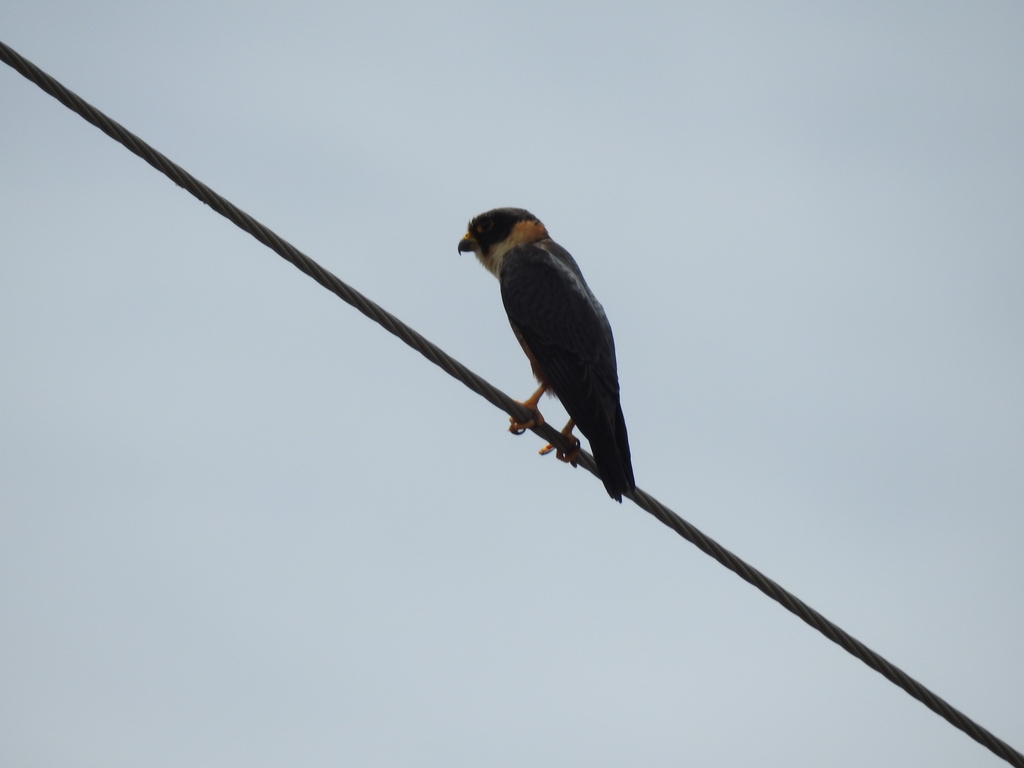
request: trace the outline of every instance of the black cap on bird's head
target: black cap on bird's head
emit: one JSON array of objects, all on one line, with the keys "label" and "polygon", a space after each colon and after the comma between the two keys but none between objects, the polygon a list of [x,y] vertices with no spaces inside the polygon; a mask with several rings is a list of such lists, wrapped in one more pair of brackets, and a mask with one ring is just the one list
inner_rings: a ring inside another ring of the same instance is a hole
[{"label": "black cap on bird's head", "polygon": [[547,233],[540,221],[532,213],[520,208],[505,207],[493,209],[477,216],[469,222],[467,232],[458,245],[458,252],[474,252],[484,262],[493,255],[495,246],[503,244],[510,246],[547,237]]}]

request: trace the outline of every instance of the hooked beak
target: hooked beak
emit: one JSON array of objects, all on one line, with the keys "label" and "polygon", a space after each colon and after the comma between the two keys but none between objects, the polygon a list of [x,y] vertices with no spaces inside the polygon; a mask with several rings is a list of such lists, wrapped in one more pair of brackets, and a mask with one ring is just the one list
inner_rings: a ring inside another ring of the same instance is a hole
[{"label": "hooked beak", "polygon": [[459,241],[458,250],[459,253],[468,252],[477,252],[479,246],[475,239],[468,233]]}]

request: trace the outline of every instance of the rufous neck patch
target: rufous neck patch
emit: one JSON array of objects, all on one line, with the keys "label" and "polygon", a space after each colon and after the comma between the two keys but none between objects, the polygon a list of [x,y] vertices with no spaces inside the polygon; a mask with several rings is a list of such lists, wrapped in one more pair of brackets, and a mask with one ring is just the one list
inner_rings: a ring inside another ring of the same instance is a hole
[{"label": "rufous neck patch", "polygon": [[500,279],[501,266],[506,254],[516,246],[538,242],[549,237],[546,228],[538,220],[516,222],[509,235],[499,243],[494,244],[484,253],[477,254],[480,261],[490,272]]},{"label": "rufous neck patch", "polygon": [[535,220],[530,221],[522,221],[518,222],[514,225],[510,234],[506,241],[508,248],[514,247],[518,245],[531,243],[548,238],[549,234],[543,224]]}]

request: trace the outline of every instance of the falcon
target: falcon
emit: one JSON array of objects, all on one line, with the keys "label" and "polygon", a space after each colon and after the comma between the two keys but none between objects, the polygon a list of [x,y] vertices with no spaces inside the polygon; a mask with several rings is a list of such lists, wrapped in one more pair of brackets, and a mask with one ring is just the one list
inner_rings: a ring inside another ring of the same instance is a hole
[{"label": "falcon", "polygon": [[[579,451],[579,442],[572,433],[576,426],[589,440],[599,474],[609,495],[618,501],[635,488],[626,427],[621,407],[612,329],[601,305],[593,295],[572,255],[550,238],[545,226],[528,211],[517,208],[499,208],[483,213],[471,220],[457,251],[474,253],[485,268],[498,278],[503,302],[511,327],[531,364],[532,370],[540,385],[535,394],[521,403],[535,415],[523,424],[510,417],[510,431],[517,434],[545,422],[537,407],[544,392],[557,396],[571,418],[562,433],[575,448],[567,454],[557,453],[561,460],[574,463]],[[550,445],[541,450],[542,455],[554,449]]]}]

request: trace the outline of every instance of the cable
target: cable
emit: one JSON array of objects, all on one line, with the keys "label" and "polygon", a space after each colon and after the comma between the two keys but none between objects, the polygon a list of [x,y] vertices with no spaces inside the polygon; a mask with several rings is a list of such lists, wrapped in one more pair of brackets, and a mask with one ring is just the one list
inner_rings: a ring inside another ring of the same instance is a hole
[{"label": "cable", "polygon": [[[0,41],[0,59],[89,122],[126,147],[186,190],[380,325],[497,407],[523,423],[533,416],[523,406],[457,361],[413,329],[341,280],[120,125],[67,89],[53,78]],[[777,602],[997,755],[1018,768],[1024,768],[1024,755],[966,716],[766,576],[720,545],[641,489],[625,494],[637,505]],[[563,435],[546,423],[532,430],[564,452],[571,448]],[[577,463],[599,478],[593,456],[582,450]]]}]

